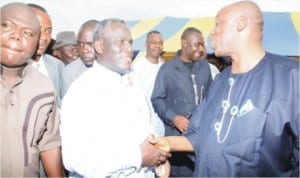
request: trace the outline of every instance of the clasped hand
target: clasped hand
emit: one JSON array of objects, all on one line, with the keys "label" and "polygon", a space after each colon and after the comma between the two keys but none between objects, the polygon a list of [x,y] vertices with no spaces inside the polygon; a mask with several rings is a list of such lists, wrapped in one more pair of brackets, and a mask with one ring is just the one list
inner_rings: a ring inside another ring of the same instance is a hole
[{"label": "clasped hand", "polygon": [[[150,135],[149,138],[149,142],[154,145],[158,148],[167,152],[170,152],[170,146],[168,140],[167,141],[166,137],[155,137],[152,135]],[[169,177],[170,173],[170,169],[171,169],[170,163],[166,160],[166,161],[158,166],[157,166],[155,171],[156,175],[160,178],[165,178]]]},{"label": "clasped hand", "polygon": [[143,143],[141,144],[142,158],[142,166],[145,167],[150,167],[155,166],[156,168],[156,172],[157,176],[162,177],[168,177],[170,170],[170,166],[167,160],[170,156],[171,157],[170,151],[170,147],[165,137],[157,137],[157,138],[152,135],[150,137],[145,139]]},{"label": "clasped hand", "polygon": [[158,148],[167,152],[170,152],[171,150],[170,145],[167,139],[165,138],[167,137],[155,137],[154,135],[150,135],[149,138],[149,142],[154,145]]},{"label": "clasped hand", "polygon": [[[145,167],[158,166],[166,162],[166,161],[171,155],[168,149],[163,149],[163,144],[159,144],[159,141],[154,138],[154,136],[150,136],[150,138],[146,138],[142,144],[141,143],[142,157],[143,155],[142,166]],[[161,147],[158,146],[161,145]]]}]

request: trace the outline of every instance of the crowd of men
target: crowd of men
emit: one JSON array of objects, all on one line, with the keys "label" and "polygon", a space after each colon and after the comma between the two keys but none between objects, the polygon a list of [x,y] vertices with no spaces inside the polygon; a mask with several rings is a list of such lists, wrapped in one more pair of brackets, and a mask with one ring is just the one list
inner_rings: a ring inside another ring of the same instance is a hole
[{"label": "crowd of men", "polygon": [[64,31],[56,35],[56,42],[48,50],[52,40],[52,21],[46,9],[36,4],[9,3],[1,7],[1,107],[1,177],[37,177],[41,176],[54,177],[167,177],[237,177],[268,176],[299,177],[299,91],[299,62],[292,59],[265,51],[262,45],[263,17],[260,8],[253,1],[238,1],[224,7],[217,13],[215,26],[211,34],[211,43],[215,53],[214,58],[222,57],[231,58],[232,65],[228,67],[218,68],[209,62],[201,29],[189,27],[184,30],[179,41],[181,47],[173,58],[167,61],[163,60],[163,35],[158,31],[150,31],[145,42],[146,55],[141,58],[133,60],[133,40],[129,29],[124,20],[115,18],[103,19],[90,19],[83,23],[77,35],[72,31]]}]

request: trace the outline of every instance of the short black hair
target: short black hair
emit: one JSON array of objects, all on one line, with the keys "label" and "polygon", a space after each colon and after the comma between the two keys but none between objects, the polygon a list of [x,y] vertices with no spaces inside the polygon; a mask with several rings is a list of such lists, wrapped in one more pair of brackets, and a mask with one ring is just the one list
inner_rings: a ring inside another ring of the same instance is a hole
[{"label": "short black hair", "polygon": [[150,35],[155,34],[161,35],[161,33],[160,32],[156,30],[151,30],[153,31],[149,31],[147,34],[147,39],[148,39]]},{"label": "short black hair", "polygon": [[196,33],[194,32],[202,34],[202,32],[198,29],[194,27],[189,27],[185,29],[181,36],[181,40],[188,38],[186,37],[188,36],[192,33]]}]

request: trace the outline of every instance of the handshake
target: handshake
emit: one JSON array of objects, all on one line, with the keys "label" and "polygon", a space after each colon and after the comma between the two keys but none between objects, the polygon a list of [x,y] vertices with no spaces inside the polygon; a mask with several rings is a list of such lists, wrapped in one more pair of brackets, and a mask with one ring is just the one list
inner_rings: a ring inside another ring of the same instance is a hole
[{"label": "handshake", "polygon": [[146,139],[141,146],[143,158],[142,166],[145,167],[150,167],[155,166],[155,172],[158,177],[168,177],[170,173],[170,165],[167,158],[171,157],[170,151],[171,151],[169,142],[168,141],[166,137],[155,137],[151,135]]},{"label": "handshake", "polygon": [[158,177],[168,177],[170,172],[170,165],[167,160],[171,156],[170,152],[172,151],[189,152],[194,152],[194,149],[192,145],[188,139],[184,136],[177,136],[159,137],[155,137],[151,135],[146,139],[145,140],[141,146],[142,156],[143,156],[143,160],[142,167],[156,166],[156,173]]}]

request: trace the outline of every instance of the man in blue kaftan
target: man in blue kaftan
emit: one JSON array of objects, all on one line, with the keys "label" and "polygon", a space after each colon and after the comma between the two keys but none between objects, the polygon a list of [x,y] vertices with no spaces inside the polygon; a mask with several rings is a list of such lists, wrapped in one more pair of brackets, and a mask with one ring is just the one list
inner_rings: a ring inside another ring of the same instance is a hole
[{"label": "man in blue kaftan", "polygon": [[216,77],[216,81],[212,83],[207,98],[191,119],[191,125],[186,136],[193,146],[195,150],[196,158],[195,175],[200,176],[280,176],[286,177],[291,176],[293,171],[299,170],[299,79],[299,65],[296,61],[272,54],[266,53],[262,60],[249,72],[241,74],[235,74],[231,73],[231,67],[227,68],[222,74]]},{"label": "man in blue kaftan", "polygon": [[287,177],[294,176],[299,177],[299,68],[299,62],[285,57],[266,52],[262,46],[263,17],[260,8],[252,1],[240,1],[226,6],[220,10],[216,17],[216,25],[211,35],[212,46],[217,56],[229,56],[232,60],[232,66],[227,68],[214,79],[203,102],[196,110],[191,118],[189,128],[184,136],[156,138],[152,143],[159,147],[168,148],[173,151],[195,151],[195,167],[194,176],[213,177],[223,176],[228,177],[248,177],[252,176],[259,177]]}]

